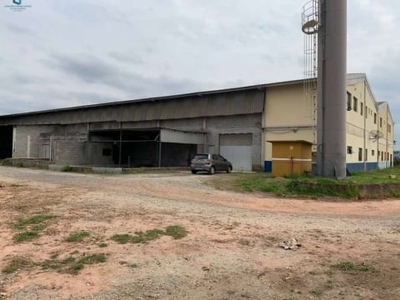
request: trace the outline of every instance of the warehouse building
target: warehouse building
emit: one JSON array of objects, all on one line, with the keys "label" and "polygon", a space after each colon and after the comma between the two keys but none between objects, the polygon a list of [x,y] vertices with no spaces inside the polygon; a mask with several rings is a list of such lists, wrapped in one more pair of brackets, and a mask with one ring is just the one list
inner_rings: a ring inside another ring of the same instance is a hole
[{"label": "warehouse building", "polygon": [[[56,165],[78,165],[108,167],[184,167],[189,165],[192,155],[197,152],[219,153],[233,162],[234,170],[271,172],[277,158],[272,156],[274,146],[295,148],[299,145],[309,145],[309,151],[297,160],[307,162],[301,171],[310,171],[318,149],[316,142],[316,99],[304,93],[304,80],[290,81],[220,90],[75,107],[0,116],[0,159],[8,158],[33,160],[40,159]],[[388,103],[376,101],[365,74],[349,74],[347,81],[348,101],[347,124],[347,168],[352,171],[368,170],[388,167],[393,164],[394,126]],[[293,157],[281,157],[278,159],[293,164]],[[290,156],[290,151],[285,155]]]}]

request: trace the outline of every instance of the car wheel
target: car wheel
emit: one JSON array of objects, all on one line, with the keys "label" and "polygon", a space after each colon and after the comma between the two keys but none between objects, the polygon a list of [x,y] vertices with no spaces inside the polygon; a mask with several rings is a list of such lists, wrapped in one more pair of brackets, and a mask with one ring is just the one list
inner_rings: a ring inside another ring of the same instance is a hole
[{"label": "car wheel", "polygon": [[232,169],[231,165],[230,167],[229,165],[226,171],[227,173],[231,173]]},{"label": "car wheel", "polygon": [[209,171],[209,174],[212,175],[216,174],[215,173],[215,167],[213,166],[212,165]]},{"label": "car wheel", "polygon": [[192,174],[196,174],[198,172],[194,170],[191,170],[191,171]]}]

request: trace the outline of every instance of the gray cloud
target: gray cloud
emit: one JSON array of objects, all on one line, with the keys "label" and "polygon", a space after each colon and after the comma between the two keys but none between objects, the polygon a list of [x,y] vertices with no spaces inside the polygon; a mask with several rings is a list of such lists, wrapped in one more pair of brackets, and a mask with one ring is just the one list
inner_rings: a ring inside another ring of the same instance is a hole
[{"label": "gray cloud", "polygon": [[[175,93],[183,93],[192,91],[200,87],[212,86],[212,84],[207,85],[206,83],[197,82],[188,79],[176,78],[165,74],[161,74],[155,77],[145,76],[131,70],[127,67],[123,69],[105,60],[89,54],[80,54],[75,56],[52,55],[51,59],[45,62],[48,67],[52,68],[56,68],[61,71],[68,77],[73,77],[82,82],[92,85],[101,85],[106,87],[120,90],[130,99],[170,94],[172,90]],[[81,92],[79,93],[66,93],[72,95],[84,101],[87,97],[82,96],[88,94],[91,98],[90,103],[96,103],[94,96],[97,94]],[[108,97],[98,97],[98,103],[105,99],[111,99]]]},{"label": "gray cloud", "polygon": [[111,52],[110,51],[109,56],[122,63],[127,64],[125,63],[134,64],[139,64],[141,65],[145,63],[145,62],[141,56],[134,54],[128,54],[121,52]]},{"label": "gray cloud", "polygon": [[84,54],[78,54],[67,56],[66,55],[54,54],[51,58],[48,63],[49,67],[53,67],[57,68],[62,71],[69,76],[73,76],[88,83],[104,83],[118,75],[118,71],[113,68],[107,64],[103,61],[92,55]]},{"label": "gray cloud", "polygon": [[34,33],[33,31],[28,28],[30,27],[24,27],[17,24],[7,23],[6,22],[5,27],[14,34],[30,35],[34,35]]}]

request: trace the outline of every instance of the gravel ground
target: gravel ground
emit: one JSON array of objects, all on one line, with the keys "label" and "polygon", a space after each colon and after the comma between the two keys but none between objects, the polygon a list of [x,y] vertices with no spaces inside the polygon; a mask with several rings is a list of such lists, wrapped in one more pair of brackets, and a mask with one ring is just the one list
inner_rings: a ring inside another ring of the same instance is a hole
[{"label": "gravel ground", "polygon": [[[0,167],[0,207],[2,214],[0,226],[0,267],[3,271],[16,258],[26,258],[31,262],[11,273],[2,273],[0,279],[0,297],[7,299],[269,299],[400,299],[400,200],[388,200],[361,202],[342,202],[299,199],[280,199],[261,194],[247,194],[217,190],[210,185],[214,180],[235,178],[232,174],[194,175],[184,171],[158,174],[104,175],[65,173],[7,167]],[[143,244],[119,244],[110,238],[116,234],[131,234],[152,229],[163,229],[176,225],[183,226],[189,234],[180,240],[165,236]],[[43,269],[43,262],[57,256],[61,260],[71,256],[82,257],[101,252],[108,258],[105,262],[86,266],[78,274],[70,274],[52,269]],[[36,239],[19,243],[15,242],[15,221],[40,214],[55,215]],[[91,235],[81,242],[69,243],[65,240],[72,232],[85,231]],[[296,250],[284,250],[279,244],[295,239],[302,245]],[[98,247],[102,243],[108,247]]]}]

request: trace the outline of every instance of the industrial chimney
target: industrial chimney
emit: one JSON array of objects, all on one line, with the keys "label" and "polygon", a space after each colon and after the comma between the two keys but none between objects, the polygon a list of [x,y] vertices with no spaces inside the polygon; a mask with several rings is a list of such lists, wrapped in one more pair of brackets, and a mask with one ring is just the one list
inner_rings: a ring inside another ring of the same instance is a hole
[{"label": "industrial chimney", "polygon": [[346,177],[346,86],[347,23],[347,0],[313,0],[309,2],[314,8],[316,5],[317,17],[304,18],[304,10],[302,29],[305,34],[318,34],[317,102],[317,175],[324,177],[334,177],[338,179],[342,179]]}]

